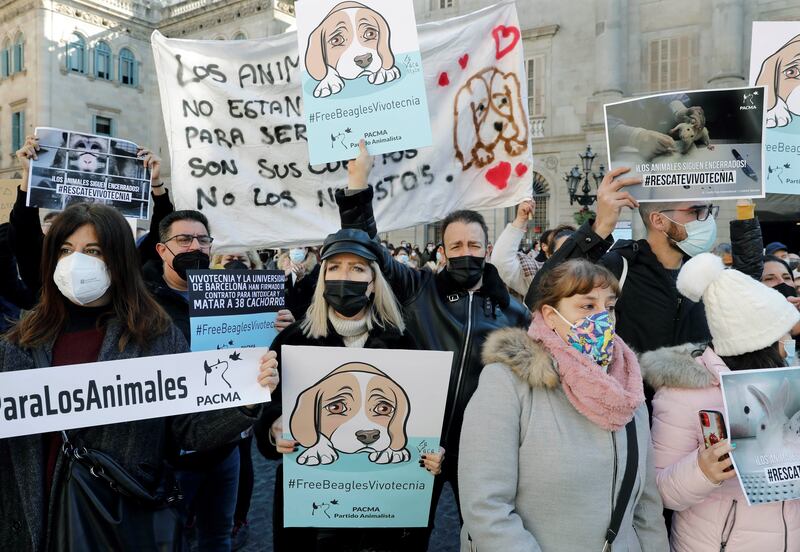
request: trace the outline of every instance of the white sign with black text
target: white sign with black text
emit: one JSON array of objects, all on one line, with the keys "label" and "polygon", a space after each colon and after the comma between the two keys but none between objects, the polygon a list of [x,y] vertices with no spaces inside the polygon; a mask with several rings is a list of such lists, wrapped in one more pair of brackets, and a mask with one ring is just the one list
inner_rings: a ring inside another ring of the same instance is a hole
[{"label": "white sign with black text", "polygon": [[15,371],[0,374],[0,438],[4,438],[213,410],[262,403],[270,400],[269,390],[260,386],[257,381],[260,357],[269,350],[264,347],[236,350],[208,351]]}]

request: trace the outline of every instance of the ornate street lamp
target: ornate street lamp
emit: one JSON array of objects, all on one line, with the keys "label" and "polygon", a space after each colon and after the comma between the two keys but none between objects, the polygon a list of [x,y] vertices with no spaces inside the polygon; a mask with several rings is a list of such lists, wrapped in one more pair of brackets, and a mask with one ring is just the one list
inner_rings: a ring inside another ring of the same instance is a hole
[{"label": "ornate street lamp", "polygon": [[[565,175],[564,179],[567,183],[571,206],[576,202],[586,209],[596,201],[597,195],[590,193],[592,190],[590,183],[589,176],[591,175],[594,181],[595,188],[597,188],[605,175],[605,167],[601,164],[599,168],[599,173],[592,172],[592,165],[594,160],[597,155],[592,150],[591,146],[587,145],[586,151],[582,154],[578,154],[581,161],[582,171],[577,164]],[[582,180],[581,193],[578,195],[578,188]]]}]

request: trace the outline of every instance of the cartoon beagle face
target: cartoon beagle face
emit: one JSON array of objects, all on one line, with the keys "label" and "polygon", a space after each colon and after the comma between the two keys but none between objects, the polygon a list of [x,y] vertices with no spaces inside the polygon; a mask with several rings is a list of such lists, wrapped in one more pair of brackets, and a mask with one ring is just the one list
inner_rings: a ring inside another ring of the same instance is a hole
[{"label": "cartoon beagle face", "polygon": [[370,453],[370,459],[380,463],[379,458],[393,457],[392,451],[403,457],[407,460],[410,456],[402,454],[407,442],[406,425],[410,411],[408,396],[399,385],[385,374],[371,365],[360,363],[348,363],[336,369],[299,395],[290,422],[291,433],[296,440],[307,449],[297,460],[302,464],[332,463],[337,457],[339,452],[349,454],[363,452]]},{"label": "cartoon beagle face", "polygon": [[309,36],[305,58],[306,69],[311,77],[320,82],[314,94],[318,98],[339,92],[344,86],[343,79],[352,80],[364,75],[369,75],[369,82],[373,84],[382,84],[400,77],[390,45],[390,28],[383,16],[376,11],[357,2],[347,1],[336,5]]},{"label": "cartoon beagle face", "polygon": [[790,123],[793,115],[800,115],[800,35],[793,38],[763,62],[756,82],[758,86],[766,86],[767,94],[766,106],[768,110],[767,115],[767,127],[784,126]]}]

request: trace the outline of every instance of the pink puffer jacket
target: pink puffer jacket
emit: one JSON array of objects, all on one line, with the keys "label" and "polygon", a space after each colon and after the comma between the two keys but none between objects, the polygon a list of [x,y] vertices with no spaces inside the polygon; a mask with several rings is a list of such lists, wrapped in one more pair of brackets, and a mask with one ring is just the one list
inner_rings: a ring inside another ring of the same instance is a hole
[{"label": "pink puffer jacket", "polygon": [[699,469],[697,458],[699,449],[704,445],[698,413],[701,409],[724,412],[723,399],[719,382],[719,374],[730,370],[709,347],[699,356],[702,347],[685,345],[655,351],[642,355],[640,362],[645,381],[656,390],[653,405],[652,437],[658,488],[666,508],[674,510],[670,540],[674,552],[759,552],[800,552],[800,500],[752,506],[748,506],[737,477],[714,486]]}]

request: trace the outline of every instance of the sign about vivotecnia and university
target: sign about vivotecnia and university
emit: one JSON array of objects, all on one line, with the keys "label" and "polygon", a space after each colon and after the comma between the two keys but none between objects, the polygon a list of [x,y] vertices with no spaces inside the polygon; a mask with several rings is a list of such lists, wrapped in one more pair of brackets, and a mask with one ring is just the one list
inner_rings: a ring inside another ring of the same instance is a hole
[{"label": "sign about vivotecnia and university", "polygon": [[260,358],[268,348],[252,348],[167,355],[7,372],[0,374],[0,438],[4,438],[213,410],[266,402],[270,400],[269,390],[260,386],[257,381]]},{"label": "sign about vivotecnia and university", "polygon": [[214,350],[270,346],[277,333],[275,326],[278,311],[285,306],[284,271],[256,270],[191,270],[186,272],[189,290],[191,343],[192,351]]}]

